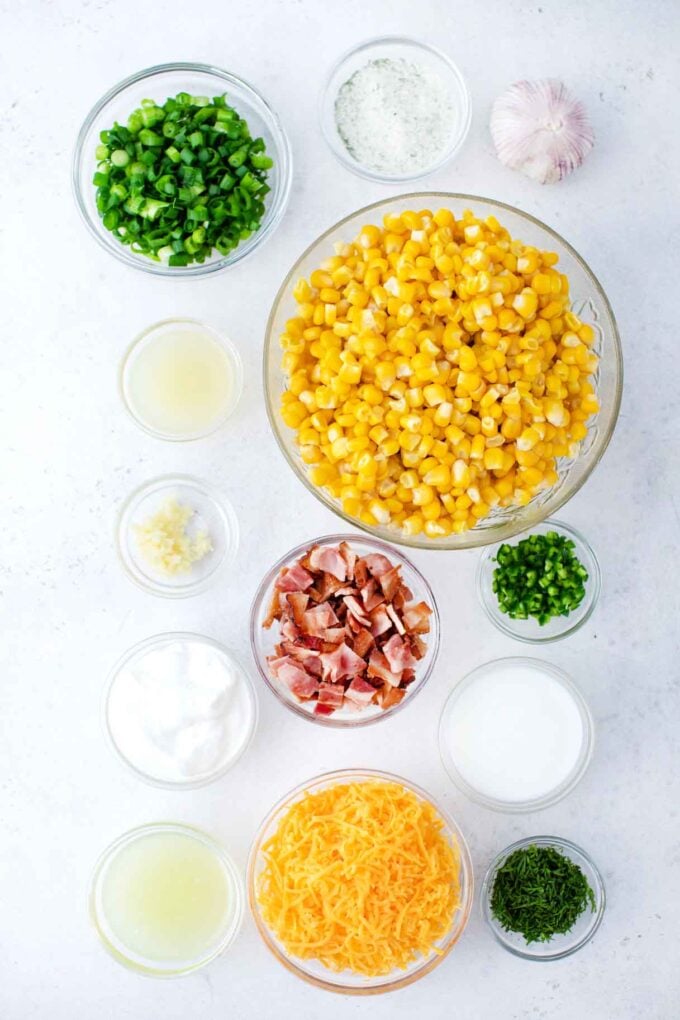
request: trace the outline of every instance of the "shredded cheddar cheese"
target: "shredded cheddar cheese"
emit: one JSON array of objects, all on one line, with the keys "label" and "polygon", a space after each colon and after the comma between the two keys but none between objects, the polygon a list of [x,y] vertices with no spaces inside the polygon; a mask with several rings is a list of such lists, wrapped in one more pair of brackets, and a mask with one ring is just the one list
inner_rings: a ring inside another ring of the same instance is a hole
[{"label": "shredded cheddar cheese", "polygon": [[374,780],[337,785],[307,795],[292,805],[263,849],[265,865],[259,879],[258,898],[263,920],[288,953],[303,959],[316,959],[332,971],[348,970],[369,977],[376,977],[407,966],[419,957],[441,952],[437,945],[450,929],[461,900],[459,851],[443,831],[445,825],[433,806],[396,783]]}]

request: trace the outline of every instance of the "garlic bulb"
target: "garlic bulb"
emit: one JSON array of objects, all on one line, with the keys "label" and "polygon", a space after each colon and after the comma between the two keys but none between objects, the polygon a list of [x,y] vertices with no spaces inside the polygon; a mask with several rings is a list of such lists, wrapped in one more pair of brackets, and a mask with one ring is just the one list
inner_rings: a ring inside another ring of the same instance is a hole
[{"label": "garlic bulb", "polygon": [[584,105],[574,98],[564,84],[557,80],[547,79],[536,81],[519,81],[510,86],[493,104],[490,127],[498,158],[507,166],[521,171],[541,183],[555,183],[580,166],[594,144],[594,136]]}]

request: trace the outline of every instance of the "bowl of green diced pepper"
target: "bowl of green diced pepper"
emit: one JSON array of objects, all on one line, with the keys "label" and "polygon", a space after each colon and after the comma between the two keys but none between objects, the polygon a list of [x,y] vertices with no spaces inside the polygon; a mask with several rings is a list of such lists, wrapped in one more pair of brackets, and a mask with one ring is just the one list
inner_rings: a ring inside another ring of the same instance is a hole
[{"label": "bowl of green diced pepper", "polygon": [[73,183],[78,208],[93,237],[109,252],[127,264],[154,274],[169,276],[197,276],[220,270],[245,258],[271,234],[283,216],[290,192],[293,171],[289,143],[277,116],[253,87],[227,71],[201,64],[175,63],[160,65],[130,76],[103,96],[88,115],[80,131],[73,159]]},{"label": "bowl of green diced pepper", "polygon": [[590,618],[598,599],[601,585],[600,569],[596,556],[586,539],[573,528],[557,520],[547,520],[524,535],[486,548],[480,557],[477,573],[477,589],[482,606],[492,623],[505,633],[526,643],[545,643],[570,635]]}]

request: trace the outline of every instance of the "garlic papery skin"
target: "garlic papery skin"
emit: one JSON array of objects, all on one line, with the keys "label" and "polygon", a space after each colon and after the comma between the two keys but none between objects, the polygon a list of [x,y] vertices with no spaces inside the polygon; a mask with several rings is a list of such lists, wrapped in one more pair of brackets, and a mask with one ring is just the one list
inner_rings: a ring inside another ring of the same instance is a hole
[{"label": "garlic papery skin", "polygon": [[493,104],[490,123],[490,129],[498,157],[505,165],[518,170],[543,184],[558,182],[581,165],[594,144],[594,134],[583,103],[576,100],[561,81],[552,79],[532,81],[519,81],[510,86]]}]

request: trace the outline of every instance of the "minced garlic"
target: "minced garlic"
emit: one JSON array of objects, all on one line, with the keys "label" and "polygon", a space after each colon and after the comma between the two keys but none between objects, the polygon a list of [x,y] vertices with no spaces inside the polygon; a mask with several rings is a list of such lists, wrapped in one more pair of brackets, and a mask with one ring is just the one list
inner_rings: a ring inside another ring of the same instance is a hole
[{"label": "minced garlic", "polygon": [[133,526],[140,551],[147,563],[160,573],[171,575],[188,572],[194,563],[199,561],[213,549],[212,542],[207,531],[203,530],[191,535],[186,528],[194,512],[190,507],[180,504],[176,498],[170,498],[163,503],[159,510],[140,524]]}]

